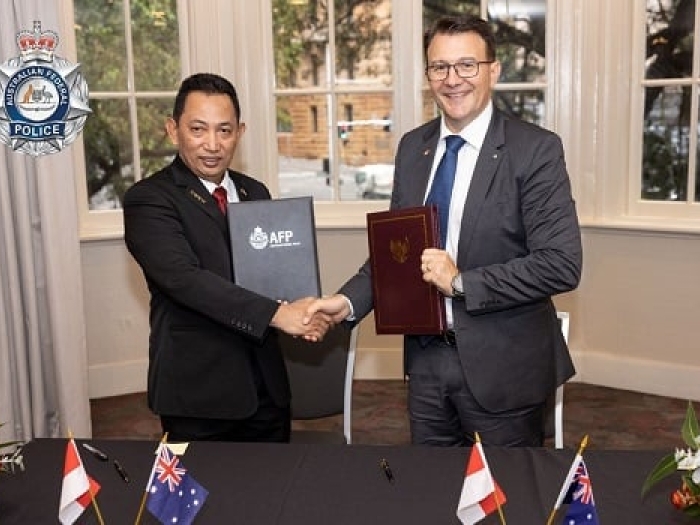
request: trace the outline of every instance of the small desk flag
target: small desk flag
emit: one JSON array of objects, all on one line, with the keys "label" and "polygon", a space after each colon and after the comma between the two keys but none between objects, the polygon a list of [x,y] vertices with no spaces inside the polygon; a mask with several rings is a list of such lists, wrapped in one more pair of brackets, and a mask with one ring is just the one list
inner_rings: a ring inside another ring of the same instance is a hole
[{"label": "small desk flag", "polygon": [[466,470],[462,491],[457,510],[457,516],[464,525],[473,525],[502,506],[506,501],[506,496],[491,475],[484,453],[481,442],[477,441],[472,448]]},{"label": "small desk flag", "polygon": [[587,434],[582,440],[578,452],[574,458],[548,520],[546,525],[552,525],[558,510],[563,504],[568,504],[567,512],[562,522],[563,525],[599,525],[593,495],[591,482],[583,458],[583,452],[588,442]]},{"label": "small desk flag", "polygon": [[584,460],[581,458],[567,492],[564,497],[562,503],[569,504],[566,515],[562,521],[562,525],[599,525],[593,494],[591,481],[588,474]]},{"label": "small desk flag", "polygon": [[100,489],[100,485],[93,479],[88,476],[85,470],[74,440],[72,437],[68,442],[65,457],[64,470],[58,516],[59,521],[64,525],[71,525],[76,521],[91,502]]},{"label": "small desk flag", "polygon": [[146,505],[148,509],[161,523],[166,524],[190,525],[206,500],[209,492],[203,487],[189,474],[176,455],[171,453],[167,445],[162,444],[153,468],[146,491],[148,498]]}]

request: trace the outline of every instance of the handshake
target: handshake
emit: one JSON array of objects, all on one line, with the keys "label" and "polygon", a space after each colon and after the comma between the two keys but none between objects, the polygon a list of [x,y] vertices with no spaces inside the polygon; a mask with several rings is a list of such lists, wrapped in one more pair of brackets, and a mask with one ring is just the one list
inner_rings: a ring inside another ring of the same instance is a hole
[{"label": "handshake", "polygon": [[296,337],[302,337],[308,341],[317,342],[321,341],[329,329],[346,319],[352,313],[350,303],[346,297],[340,294],[336,294],[332,296],[322,298],[306,297],[290,303],[282,302],[272,319],[270,325]]}]

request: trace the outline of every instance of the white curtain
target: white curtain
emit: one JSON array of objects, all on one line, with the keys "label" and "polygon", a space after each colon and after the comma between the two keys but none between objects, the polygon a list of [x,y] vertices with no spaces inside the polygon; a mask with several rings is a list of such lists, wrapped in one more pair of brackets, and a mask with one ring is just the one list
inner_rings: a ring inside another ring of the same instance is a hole
[{"label": "white curtain", "polygon": [[[87,370],[87,357],[82,290],[78,216],[74,179],[76,175],[69,147],[57,154],[34,158],[0,144],[0,424],[0,442],[12,439],[27,440],[37,437],[63,437],[70,431],[77,437],[90,437],[91,433]],[[32,29],[34,20],[42,21],[42,29],[51,29],[59,33],[59,2],[40,0],[3,0],[0,4],[0,63],[19,55],[15,36],[20,29]],[[57,54],[64,57],[59,43]]]}]

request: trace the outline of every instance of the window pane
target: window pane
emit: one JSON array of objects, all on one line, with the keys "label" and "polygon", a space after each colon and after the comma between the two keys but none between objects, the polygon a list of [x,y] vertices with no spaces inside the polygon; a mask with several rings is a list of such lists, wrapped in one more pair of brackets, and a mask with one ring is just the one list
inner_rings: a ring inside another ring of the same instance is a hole
[{"label": "window pane", "polygon": [[499,82],[543,82],[545,74],[545,44],[546,0],[528,0],[527,2],[514,0],[489,0],[489,20],[493,23],[498,23],[495,27],[498,50],[498,57],[502,64],[502,70]]},{"label": "window pane", "polygon": [[273,43],[275,59],[275,80],[277,88],[315,87],[328,85],[325,78],[325,68],[327,61],[329,34],[327,9],[325,3],[314,0],[305,1],[273,0]]},{"label": "window pane", "polygon": [[[278,185],[282,196],[312,195],[318,200],[360,200],[365,192],[358,186],[356,174],[367,166],[384,165],[392,163],[391,116],[393,108],[392,75],[391,0],[336,0],[332,3],[318,0],[273,0],[273,29],[276,83],[276,107],[280,178]],[[329,8],[333,17],[329,26]]]},{"label": "window pane", "polygon": [[423,0],[423,25],[424,29],[429,27],[439,18],[443,16],[448,16],[464,14],[468,14],[477,16],[481,16],[480,0],[445,1]]},{"label": "window pane", "polygon": [[86,80],[92,91],[121,91],[127,89],[127,67],[124,28],[124,22],[123,1],[115,0],[111,2],[96,2],[92,0],[74,0],[74,10],[76,33],[77,57]]},{"label": "window pane", "polygon": [[91,210],[120,208],[123,195],[126,189],[134,181],[133,156],[129,119],[124,117],[129,114],[127,100],[98,100],[92,99],[90,104],[93,112],[86,122],[84,131],[85,159],[89,205]]},{"label": "window pane", "polygon": [[152,174],[170,162],[176,153],[176,148],[171,142],[165,130],[166,119],[172,114],[173,99],[143,99],[137,102],[137,113],[140,149],[140,172],[142,178]]},{"label": "window pane", "polygon": [[317,200],[334,200],[330,177],[331,156],[329,147],[327,105],[325,95],[293,95],[277,97],[277,131],[280,196],[287,197],[311,195]]},{"label": "window pane", "polygon": [[645,88],[645,108],[649,108],[644,121],[643,148],[642,198],[653,200],[686,200],[688,160],[691,87],[681,87],[673,86],[664,88],[658,87]]},{"label": "window pane", "polygon": [[377,84],[390,85],[392,81],[391,36],[391,0],[366,0],[358,2],[347,2],[347,0],[335,0],[336,77],[339,84],[366,85]]},{"label": "window pane", "polygon": [[686,78],[690,76],[692,71],[692,58],[695,12],[695,2],[684,0],[647,0],[647,12],[646,33],[647,37],[646,56],[646,79],[676,78]]},{"label": "window pane", "polygon": [[392,110],[392,100],[391,93],[379,93],[349,94],[338,95],[338,135],[340,139],[341,181],[341,199],[346,200],[379,198],[389,199],[393,185],[393,155],[391,118]]},{"label": "window pane", "polygon": [[524,120],[541,126],[544,124],[545,112],[544,93],[540,90],[533,90],[531,91],[496,91],[494,98],[495,105],[509,114]]},{"label": "window pane", "polygon": [[178,25],[176,6],[176,0],[154,0],[147,2],[138,2],[131,0],[131,20],[134,63],[134,74],[136,89],[140,91],[153,90],[172,90],[177,86],[180,78],[180,59]]},{"label": "window pane", "polygon": [[[318,200],[351,200],[380,197],[373,188],[367,188],[366,180],[361,176],[368,173],[376,177],[377,185],[381,176],[384,180],[384,186],[390,189],[393,172],[393,160],[391,124],[391,93],[378,93],[374,94],[351,94],[339,95],[336,134],[339,145],[339,158],[335,162],[330,145],[326,97],[322,95],[301,95],[281,96],[277,97],[277,118],[280,186],[280,195],[284,197],[311,195]],[[340,176],[337,185],[340,191],[336,196],[335,166]],[[383,194],[381,198],[388,198],[388,194]],[[345,119],[351,114],[352,120]]]}]

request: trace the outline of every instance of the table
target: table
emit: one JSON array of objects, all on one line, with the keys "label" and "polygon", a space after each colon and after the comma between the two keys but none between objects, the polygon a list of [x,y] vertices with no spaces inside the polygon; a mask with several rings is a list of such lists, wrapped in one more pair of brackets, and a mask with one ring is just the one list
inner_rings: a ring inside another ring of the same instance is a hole
[{"label": "table", "polygon": [[[181,461],[195,479],[211,492],[196,520],[196,525],[229,523],[251,525],[340,525],[445,524],[460,525],[455,513],[470,449],[403,446],[242,444],[192,442]],[[605,451],[589,448],[583,453],[591,479],[600,522],[605,525],[669,525],[694,523],[672,508],[668,497],[680,482],[675,475],[659,484],[642,502],[639,494],[644,478],[666,451]],[[509,525],[544,525],[576,451],[532,448],[484,448],[492,472],[509,499],[503,510]],[[0,476],[0,525],[56,523],[66,445],[66,439],[38,439],[24,446],[25,471]],[[125,467],[131,482],[125,483],[118,475],[111,461],[103,463],[79,446],[86,471],[103,485],[97,500],[106,525],[133,523],[152,467],[157,442],[96,440],[91,442]],[[82,524],[98,523],[93,508],[88,508],[78,522]],[[387,458],[395,477],[390,483],[378,463]],[[142,524],[157,524],[148,511],[144,511]],[[481,522],[486,525],[500,523],[496,513]]]}]

